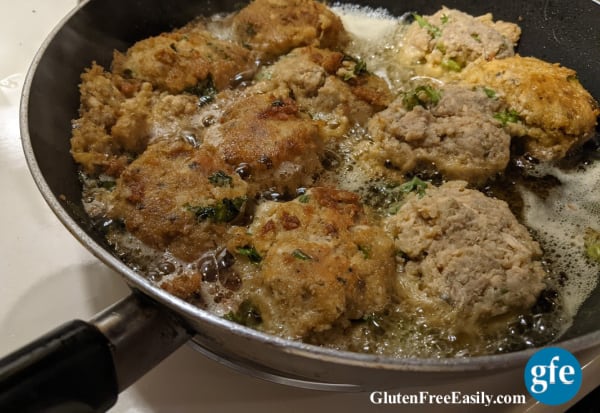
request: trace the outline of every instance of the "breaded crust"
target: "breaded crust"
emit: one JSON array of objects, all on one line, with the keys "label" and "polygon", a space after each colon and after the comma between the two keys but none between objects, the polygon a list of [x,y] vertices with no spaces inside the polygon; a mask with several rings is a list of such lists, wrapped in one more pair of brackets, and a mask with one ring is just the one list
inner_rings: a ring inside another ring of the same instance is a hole
[{"label": "breaded crust", "polygon": [[479,63],[468,68],[464,74],[464,80],[470,83],[485,86],[494,90],[506,101],[510,109],[514,111],[515,119],[505,124],[512,136],[523,138],[527,152],[541,160],[551,160],[563,158],[571,149],[580,145],[594,135],[597,117],[600,113],[597,102],[593,98],[583,87],[578,80],[574,70],[531,57],[516,56],[505,59]]},{"label": "breaded crust", "polygon": [[73,122],[73,131],[71,141],[71,152],[74,159],[81,164],[85,172],[92,175],[105,174],[117,177],[133,159],[144,151],[147,145],[155,139],[168,135],[176,135],[193,129],[190,121],[198,110],[198,97],[189,94],[173,95],[154,91],[150,83],[129,79],[105,71],[101,66],[94,64],[82,74],[81,93],[80,117]]},{"label": "breaded crust", "polygon": [[356,194],[323,187],[315,187],[299,198],[285,203],[266,202],[260,205],[248,232],[234,229],[235,235],[227,247],[232,251],[253,247],[262,259],[254,268],[255,272],[249,282],[249,299],[259,308],[262,320],[261,329],[284,337],[301,338],[313,332],[325,331],[335,325],[345,325],[351,320],[382,310],[390,303],[394,270],[394,254],[392,242],[379,227],[370,224]]},{"label": "breaded crust", "polygon": [[233,30],[238,41],[247,46],[257,53],[260,59],[269,61],[298,47],[311,45],[325,48],[340,48],[346,43],[347,36],[340,18],[321,3],[313,0],[255,0],[239,12],[233,19]]},{"label": "breaded crust", "polygon": [[192,26],[139,41],[124,53],[114,52],[112,71],[122,76],[138,79],[150,82],[155,88],[173,93],[180,93],[186,91],[199,94],[205,89],[213,87],[220,91],[229,87],[235,79],[236,75],[243,73],[247,74],[252,72],[255,68],[254,60],[247,49],[233,42],[218,39],[208,32]]},{"label": "breaded crust", "polygon": [[203,252],[213,248],[227,230],[229,223],[237,217],[243,209],[247,195],[247,184],[238,177],[227,164],[220,160],[214,148],[207,145],[195,147],[181,139],[165,139],[152,145],[123,172],[113,193],[113,207],[108,213],[111,218],[122,220],[128,231],[150,246],[162,250],[168,250],[175,256],[186,261],[193,261]]},{"label": "breaded crust", "polygon": [[298,106],[294,100],[284,95],[272,93],[237,96],[224,107],[214,125],[207,129],[203,140],[217,148],[219,155],[231,168],[244,167],[251,190],[256,192],[272,190],[282,193],[295,194],[296,189],[313,183],[316,176],[322,171],[321,158],[323,151],[323,144],[316,122],[299,112]]},{"label": "breaded crust", "polygon": [[272,65],[264,67],[259,75],[262,80],[254,86],[257,90],[266,91],[270,90],[287,89],[297,103],[300,110],[305,112],[318,121],[321,132],[326,141],[336,141],[356,124],[364,125],[373,114],[385,108],[394,99],[385,80],[369,72],[357,61],[339,52],[313,47],[301,47],[280,58]]},{"label": "breaded crust", "polygon": [[494,23],[492,14],[474,17],[458,10],[444,7],[432,15],[428,16],[417,16],[405,34],[404,44],[399,57],[415,65],[416,71],[422,75],[445,77],[453,77],[465,67],[479,60],[489,60],[506,58],[514,55],[514,47],[517,43],[521,33],[520,27],[512,23],[500,21]]}]

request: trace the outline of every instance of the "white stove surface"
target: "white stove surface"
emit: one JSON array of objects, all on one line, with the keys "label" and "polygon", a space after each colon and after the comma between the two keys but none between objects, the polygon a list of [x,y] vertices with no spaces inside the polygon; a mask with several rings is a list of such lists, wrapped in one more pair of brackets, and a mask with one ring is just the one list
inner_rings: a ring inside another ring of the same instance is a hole
[{"label": "white stove surface", "polygon": [[[27,168],[21,148],[18,120],[18,107],[25,75],[36,51],[46,36],[65,14],[76,5],[76,0],[0,0],[2,14],[0,28],[0,191],[1,195],[0,234],[0,357],[64,322],[77,318],[85,320],[127,294],[128,290],[120,276],[103,265],[76,241],[52,213],[37,190]],[[553,410],[546,406],[539,406],[529,400],[527,405],[484,408],[480,406],[377,406],[370,403],[368,393],[334,393],[293,388],[266,382],[240,374],[201,355],[188,346],[184,346],[122,394],[111,412],[243,412],[247,413],[271,411],[324,412],[330,411],[361,412],[393,409],[397,411],[482,411],[490,412],[511,411],[563,411],[567,405]],[[454,391],[472,392],[485,391],[489,394],[518,393],[523,391],[522,369],[485,380],[454,384],[441,388],[419,389],[442,394]],[[597,386],[600,375],[600,361],[591,356],[581,361],[587,379],[580,393],[580,397]]]}]

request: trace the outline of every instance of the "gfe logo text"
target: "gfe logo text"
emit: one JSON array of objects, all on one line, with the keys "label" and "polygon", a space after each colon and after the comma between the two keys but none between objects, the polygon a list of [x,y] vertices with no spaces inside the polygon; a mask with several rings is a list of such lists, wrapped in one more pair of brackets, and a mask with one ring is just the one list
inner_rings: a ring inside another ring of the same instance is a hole
[{"label": "gfe logo text", "polygon": [[531,396],[540,402],[549,405],[559,405],[567,402],[573,398],[580,389],[582,377],[581,367],[577,359],[569,351],[556,347],[545,348],[535,353],[529,360],[525,368],[524,377],[526,386]]}]

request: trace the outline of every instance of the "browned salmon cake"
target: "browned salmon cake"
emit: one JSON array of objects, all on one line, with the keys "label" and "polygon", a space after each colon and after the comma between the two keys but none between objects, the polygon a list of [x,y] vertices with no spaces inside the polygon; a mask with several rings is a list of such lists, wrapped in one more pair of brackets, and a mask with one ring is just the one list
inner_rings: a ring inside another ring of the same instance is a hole
[{"label": "browned salmon cake", "polygon": [[233,18],[233,30],[238,41],[258,54],[261,60],[271,60],[297,47],[313,45],[324,48],[337,49],[344,45],[347,40],[347,35],[340,19],[322,3],[312,0],[255,0],[245,7]]},{"label": "browned salmon cake", "polygon": [[343,135],[354,123],[365,124],[370,116],[386,107],[394,99],[387,83],[379,77],[368,72],[365,63],[338,52],[312,47],[303,47],[295,49],[275,62],[273,65],[265,67],[259,74],[259,79],[265,79],[254,87],[265,90],[271,88],[288,88],[302,110],[310,114],[313,118],[321,120],[332,130],[324,133]]},{"label": "browned salmon cake", "polygon": [[94,64],[83,73],[80,88],[81,100],[80,117],[73,122],[73,131],[71,141],[71,152],[74,159],[82,166],[84,171],[92,175],[105,174],[117,177],[135,157],[144,151],[149,142],[166,134],[177,134],[191,128],[190,120],[198,110],[198,97],[189,94],[175,95],[155,92],[149,83],[124,78],[105,71],[101,66]]},{"label": "browned salmon cake", "polygon": [[465,81],[490,88],[506,101],[509,107],[505,119],[507,129],[512,136],[522,138],[526,149],[531,155],[541,160],[553,160],[562,158],[573,148],[577,147],[594,136],[597,118],[600,113],[597,102],[584,88],[578,80],[574,70],[531,57],[514,56],[506,59],[481,62],[468,68],[464,74]]},{"label": "browned salmon cake", "polygon": [[[262,321],[259,329],[285,337],[301,338],[312,332],[319,332],[384,309],[390,302],[392,295],[392,282],[394,275],[394,250],[392,241],[380,228],[370,223],[356,194],[325,187],[314,187],[297,199],[285,203],[265,202],[258,207],[253,221],[248,228],[234,228],[228,247],[237,257],[238,265],[249,262],[248,256],[254,257],[239,273],[252,274],[247,281],[248,298],[259,311]],[[252,256],[247,251],[255,252]]]},{"label": "browned salmon cake", "polygon": [[211,89],[222,90],[230,86],[238,74],[247,74],[255,69],[254,60],[247,49],[234,42],[218,39],[200,26],[196,27],[191,24],[182,29],[141,40],[128,49],[125,54],[115,51],[112,67],[113,73],[150,82],[155,88],[173,93],[188,91],[196,94],[211,93]]},{"label": "browned salmon cake", "polygon": [[502,21],[494,22],[491,14],[474,17],[458,10],[445,7],[430,16],[423,16],[415,15],[415,20],[408,29],[403,40],[403,46],[399,57],[414,65],[418,74],[442,77],[451,77],[473,62],[483,60],[489,60],[506,58],[514,55],[514,47],[520,38],[521,30],[516,24]]},{"label": "browned salmon cake", "polygon": [[[248,182],[252,193],[270,190],[294,195],[298,188],[313,184],[316,176],[322,171],[321,157],[323,152],[323,144],[316,122],[300,112],[296,102],[285,94],[269,92],[253,94],[234,94],[229,100],[225,98],[216,105],[213,125],[208,128],[203,137],[205,142],[217,148],[219,156],[232,168],[237,169]],[[212,112],[209,107],[207,117]]]},{"label": "browned salmon cake", "polygon": [[117,181],[113,194],[113,207],[107,212],[111,218],[122,220],[128,231],[148,245],[161,250],[167,250],[177,257],[186,261],[193,261],[203,252],[213,248],[226,232],[231,222],[242,213],[247,199],[247,185],[218,155],[215,149],[207,145],[195,146],[181,139],[163,139],[149,146],[146,151],[130,164]]}]

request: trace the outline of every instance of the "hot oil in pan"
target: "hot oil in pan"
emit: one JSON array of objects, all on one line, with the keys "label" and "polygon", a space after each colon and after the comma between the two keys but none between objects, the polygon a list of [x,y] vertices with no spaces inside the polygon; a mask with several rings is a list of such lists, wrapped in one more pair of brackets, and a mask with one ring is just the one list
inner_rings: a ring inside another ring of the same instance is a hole
[{"label": "hot oil in pan", "polygon": [[[418,312],[409,317],[399,308],[391,309],[385,314],[374,314],[342,331],[335,329],[311,337],[306,341],[335,348],[401,357],[456,357],[507,352],[544,344],[555,339],[568,328],[579,307],[596,285],[600,267],[584,257],[582,233],[600,221],[600,207],[593,194],[600,191],[600,163],[589,161],[585,167],[565,169],[529,164],[523,165],[517,160],[505,178],[485,190],[487,194],[507,200],[520,220],[527,225],[542,246],[549,282],[531,313],[516,316],[505,330],[475,343],[441,329],[432,329]],[[219,316],[223,316],[237,309],[244,297],[237,292],[240,286],[229,276],[226,252],[220,249],[206,253],[198,262],[191,264],[180,261],[167,252],[159,252],[143,245],[139,240],[123,231],[119,222],[103,222],[108,230],[108,238],[121,258],[135,270],[157,284],[181,276],[202,278],[202,292],[189,300]],[[389,63],[401,46],[401,38],[407,26],[406,21],[389,15],[384,11],[353,7],[335,8],[353,38],[347,52],[366,61],[369,70],[388,80],[392,90],[399,93],[410,81],[411,68]],[[352,153],[352,144],[368,138],[364,129],[355,126],[332,156],[329,172],[337,177],[333,181],[344,189],[356,191],[367,200],[371,195],[368,189],[373,180],[355,168]],[[84,198],[87,211],[91,216],[100,217],[104,215],[111,184],[97,179],[84,179]],[[218,18],[216,26],[221,37],[228,37]],[[499,189],[508,182],[511,186],[508,192]],[[329,178],[325,174],[320,182],[325,185]]]}]

